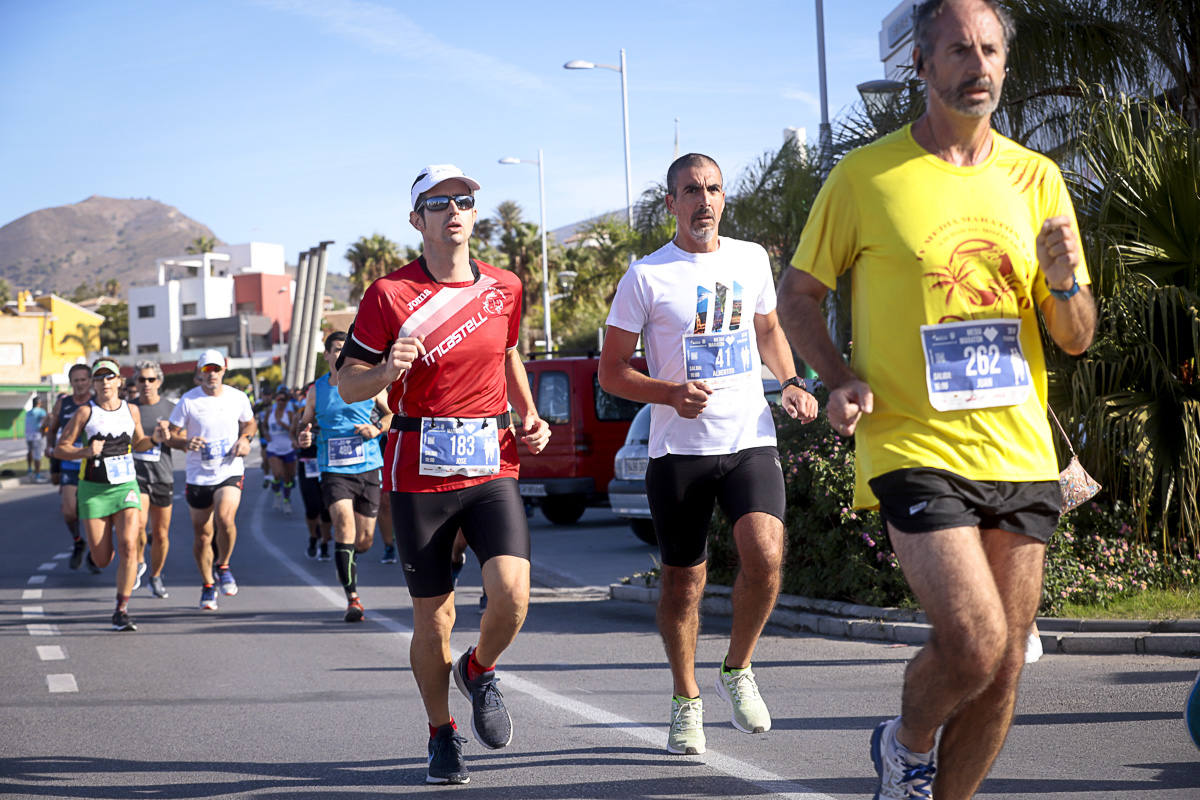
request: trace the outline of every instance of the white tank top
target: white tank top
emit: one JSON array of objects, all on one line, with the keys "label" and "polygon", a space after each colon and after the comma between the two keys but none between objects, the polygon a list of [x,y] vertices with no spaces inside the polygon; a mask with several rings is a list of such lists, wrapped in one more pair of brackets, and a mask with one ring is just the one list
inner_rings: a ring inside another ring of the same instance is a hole
[{"label": "white tank top", "polygon": [[267,412],[268,434],[267,453],[277,455],[287,455],[294,450],[290,432],[291,411],[285,408],[282,421],[276,418],[276,408],[274,404]]}]

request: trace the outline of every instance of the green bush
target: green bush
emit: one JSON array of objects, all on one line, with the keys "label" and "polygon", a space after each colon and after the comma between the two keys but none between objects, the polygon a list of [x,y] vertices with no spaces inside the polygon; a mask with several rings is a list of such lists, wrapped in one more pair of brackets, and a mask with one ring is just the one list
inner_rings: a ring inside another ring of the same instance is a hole
[{"label": "green bush", "polygon": [[1103,605],[1122,597],[1153,589],[1182,589],[1200,585],[1194,559],[1187,554],[1173,553],[1165,557],[1157,550],[1136,537],[1137,513],[1121,500],[1109,500],[1102,497],[1098,500],[1090,502],[1063,516],[1047,549],[1042,602],[1039,613],[1051,616],[1059,614],[1067,603]]},{"label": "green bush", "polygon": [[[807,426],[787,416],[779,406],[772,406],[776,423],[779,452],[786,483],[787,501],[782,589],[783,593],[885,606],[914,604],[889,543],[880,516],[876,511],[857,511],[852,508],[854,476],[854,442],[836,435],[823,412]],[[731,584],[736,571],[737,560],[729,523],[722,514],[716,514],[709,535],[709,579],[715,583]],[[828,394],[819,390],[818,398],[823,410]]]}]

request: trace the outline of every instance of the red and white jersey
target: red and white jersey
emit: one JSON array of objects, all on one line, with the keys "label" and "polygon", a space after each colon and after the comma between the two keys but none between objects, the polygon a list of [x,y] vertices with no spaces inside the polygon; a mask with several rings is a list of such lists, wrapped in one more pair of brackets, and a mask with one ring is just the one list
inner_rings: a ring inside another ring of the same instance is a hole
[{"label": "red and white jersey", "polygon": [[[375,281],[363,296],[343,354],[372,363],[383,361],[394,341],[403,337],[421,337],[428,353],[389,387],[388,404],[393,413],[407,417],[441,417],[488,418],[508,411],[505,353],[518,344],[522,294],[521,281],[512,273],[472,259],[474,281],[439,283],[428,273],[423,257]],[[511,429],[500,432],[500,469],[499,474],[475,477],[419,475],[419,433],[391,430],[386,448],[383,489],[410,492],[448,491],[482,483],[498,477],[517,477],[519,468],[515,437]]]}]

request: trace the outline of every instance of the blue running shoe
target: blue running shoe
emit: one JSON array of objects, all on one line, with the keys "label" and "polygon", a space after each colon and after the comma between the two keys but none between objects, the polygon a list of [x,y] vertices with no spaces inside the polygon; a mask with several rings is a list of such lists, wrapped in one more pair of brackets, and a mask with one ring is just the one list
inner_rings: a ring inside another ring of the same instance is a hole
[{"label": "blue running shoe", "polygon": [[214,611],[218,610],[217,595],[217,590],[215,586],[207,586],[202,588],[200,604],[200,609],[207,611]]},{"label": "blue running shoe", "polygon": [[472,730],[477,741],[489,749],[503,748],[510,743],[513,735],[512,721],[497,685],[498,681],[494,669],[480,675],[473,680],[468,677],[468,661],[475,648],[471,647],[462,655],[453,668],[455,682],[461,693],[472,702]]},{"label": "blue running shoe", "polygon": [[1184,714],[1184,718],[1193,743],[1200,749],[1200,674],[1198,674],[1189,694]]},{"label": "blue running shoe", "polygon": [[218,576],[220,588],[222,593],[228,596],[235,596],[238,592],[238,586],[233,576],[229,567],[225,566],[218,569]]},{"label": "blue running shoe", "polygon": [[466,769],[462,753],[462,748],[466,741],[450,723],[438,728],[436,735],[430,738],[428,746],[428,766],[426,782],[430,784],[467,784],[470,779]]},{"label": "blue running shoe", "polygon": [[933,800],[932,787],[935,772],[935,750],[926,755],[914,754],[899,744],[895,736],[900,720],[896,718],[879,724],[872,735],[870,745],[871,757],[880,780],[873,800]]}]

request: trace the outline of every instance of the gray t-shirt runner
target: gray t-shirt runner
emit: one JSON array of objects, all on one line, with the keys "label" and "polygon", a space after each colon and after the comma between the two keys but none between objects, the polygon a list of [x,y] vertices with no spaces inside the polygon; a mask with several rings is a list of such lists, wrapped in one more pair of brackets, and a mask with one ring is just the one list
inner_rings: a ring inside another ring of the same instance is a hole
[{"label": "gray t-shirt runner", "polygon": [[[149,483],[164,483],[173,484],[173,461],[170,448],[156,444],[151,450],[133,453],[135,470],[138,480]],[[176,404],[165,397],[161,397],[154,405],[138,404],[143,431],[148,437],[160,419],[168,419]]]}]

